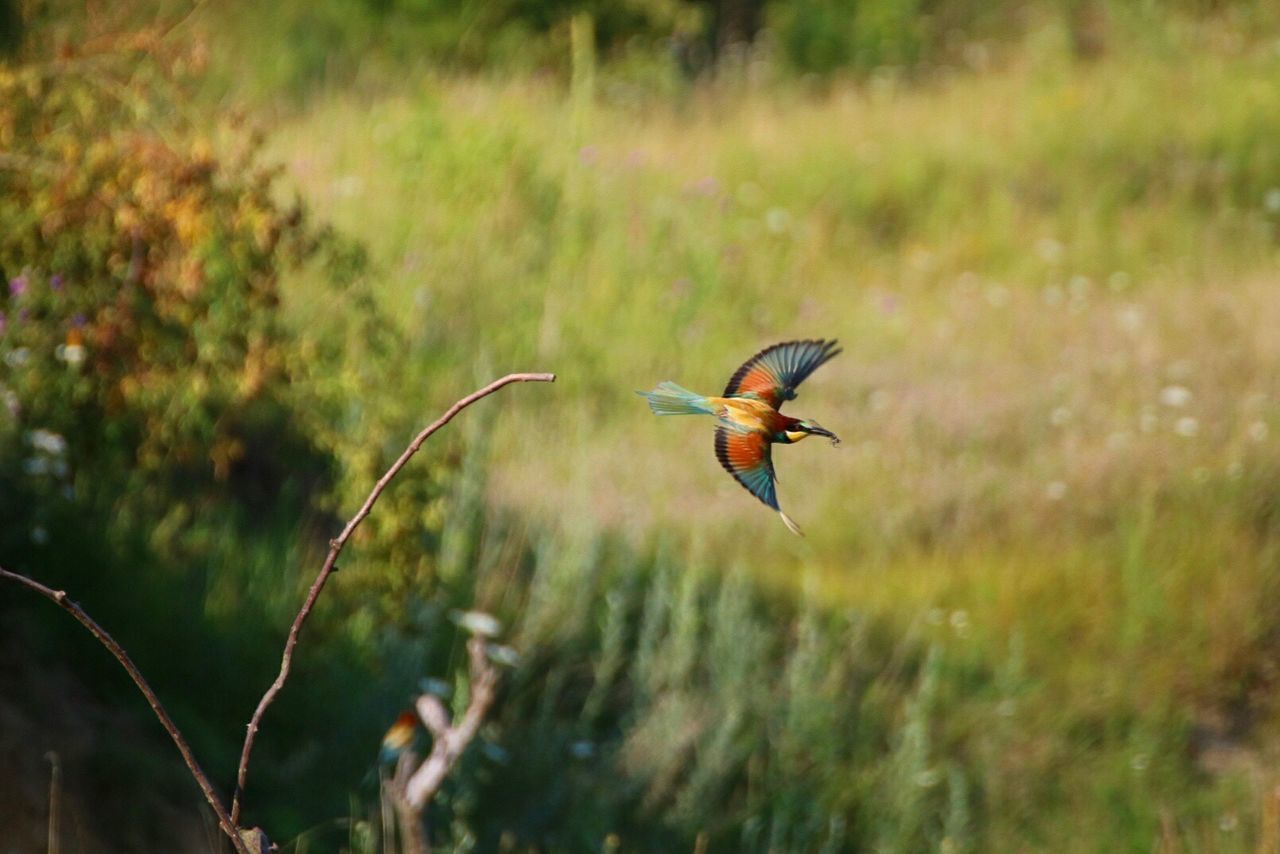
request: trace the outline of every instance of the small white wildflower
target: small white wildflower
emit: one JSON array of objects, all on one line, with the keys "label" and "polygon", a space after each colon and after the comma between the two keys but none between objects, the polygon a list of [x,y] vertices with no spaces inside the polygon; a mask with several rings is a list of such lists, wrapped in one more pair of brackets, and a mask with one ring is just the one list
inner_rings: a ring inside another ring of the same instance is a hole
[{"label": "small white wildflower", "polygon": [[930,788],[936,785],[941,781],[942,777],[941,773],[936,769],[931,768],[918,772],[915,776],[914,781],[916,785],[922,788]]},{"label": "small white wildflower", "polygon": [[1150,759],[1148,755],[1142,752],[1134,754],[1130,761],[1130,767],[1136,772],[1140,773],[1146,770],[1149,766]]},{"label": "small white wildflower", "polygon": [[[497,744],[486,740],[481,742],[480,747],[481,751],[487,759],[498,764],[506,764],[510,758],[509,752]],[[464,850],[473,850],[474,845],[468,845]]]},{"label": "small white wildflower", "polygon": [[1127,305],[1117,311],[1117,321],[1120,327],[1125,331],[1131,333],[1135,333],[1141,329],[1145,320],[1145,311],[1141,306],[1135,305]]},{"label": "small white wildflower", "polygon": [[419,689],[422,693],[429,694],[442,698],[450,698],[454,687],[449,683],[443,680],[432,677],[428,677],[420,680],[418,684]]},{"label": "small white wildflower", "polygon": [[349,198],[357,196],[363,193],[364,189],[364,182],[362,178],[356,175],[347,175],[337,178],[332,185],[333,194],[340,198]]},{"label": "small white wildflower", "polygon": [[65,345],[63,356],[66,363],[73,367],[77,367],[85,361],[86,353],[85,346],[78,344]]},{"label": "small white wildflower", "polygon": [[59,434],[45,429],[35,429],[27,433],[27,440],[32,447],[52,456],[60,456],[65,453],[67,447],[65,438]]},{"label": "small white wildflower", "polygon": [[1238,827],[1239,822],[1237,816],[1234,812],[1230,812],[1223,815],[1219,822],[1220,830],[1225,833],[1233,833]]},{"label": "small white wildflower", "polygon": [[1148,406],[1144,406],[1139,417],[1139,427],[1142,433],[1149,433],[1153,431],[1157,425],[1158,419],[1153,407]]},{"label": "small white wildflower", "polygon": [[1106,442],[1107,447],[1111,450],[1118,450],[1126,446],[1131,438],[1131,434],[1127,431],[1120,430],[1111,432],[1107,437]]},{"label": "small white wildflower", "polygon": [[1199,424],[1197,418],[1187,416],[1178,419],[1174,427],[1175,432],[1179,435],[1187,438],[1194,437],[1199,432]]},{"label": "small white wildflower", "polygon": [[1267,212],[1274,214],[1280,213],[1280,187],[1273,187],[1267,191],[1264,196],[1263,205]]},{"label": "small white wildflower", "polygon": [[507,645],[489,644],[485,648],[488,657],[494,662],[500,665],[510,667],[518,666],[520,659],[519,653],[513,648]]},{"label": "small white wildflower", "polygon": [[1066,483],[1058,479],[1047,484],[1045,491],[1046,497],[1051,501],[1059,501],[1065,497],[1068,488]]},{"label": "small white wildflower", "polygon": [[20,368],[27,362],[30,354],[29,349],[25,347],[18,347],[6,353],[4,359],[6,364],[12,368]]},{"label": "small white wildflower", "polygon": [[1063,244],[1053,238],[1045,237],[1037,241],[1036,248],[1039,255],[1046,263],[1055,264],[1061,260],[1064,252]]},{"label": "small white wildflower", "polygon": [[1162,389],[1159,396],[1161,403],[1170,407],[1180,408],[1186,406],[1192,398],[1192,394],[1190,390],[1183,386],[1179,385],[1169,385]]},{"label": "small white wildflower", "polygon": [[956,610],[951,615],[949,621],[953,629],[959,632],[963,632],[967,630],[969,626],[969,617],[966,611],[962,610]]},{"label": "small white wildflower", "polygon": [[1108,278],[1108,286],[1114,292],[1121,292],[1127,289],[1131,283],[1131,278],[1127,272],[1121,271],[1114,271]]},{"label": "small white wildflower", "polygon": [[775,207],[768,210],[765,216],[765,220],[766,226],[771,233],[777,234],[781,234],[785,232],[789,229],[792,219],[790,213],[784,209],[779,207]]},{"label": "small white wildflower", "polygon": [[472,634],[492,638],[501,633],[502,627],[500,621],[488,613],[477,611],[455,611],[450,612],[451,619],[459,626]]}]

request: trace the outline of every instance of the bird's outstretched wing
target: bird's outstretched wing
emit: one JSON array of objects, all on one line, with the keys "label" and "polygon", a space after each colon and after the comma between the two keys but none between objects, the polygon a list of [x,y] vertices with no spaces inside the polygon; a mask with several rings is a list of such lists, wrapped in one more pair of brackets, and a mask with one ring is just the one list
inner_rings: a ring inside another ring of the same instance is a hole
[{"label": "bird's outstretched wing", "polygon": [[715,437],[716,456],[726,470],[742,485],[762,502],[779,513],[787,527],[797,534],[801,534],[800,528],[779,508],[776,492],[776,478],[771,459],[771,445],[763,434],[755,432],[740,432],[717,426]]},{"label": "bird's outstretched wing", "polygon": [[747,360],[734,374],[726,386],[724,397],[753,395],[778,410],[784,402],[795,398],[797,386],[819,367],[842,351],[834,340],[811,339],[779,343],[764,349]]}]

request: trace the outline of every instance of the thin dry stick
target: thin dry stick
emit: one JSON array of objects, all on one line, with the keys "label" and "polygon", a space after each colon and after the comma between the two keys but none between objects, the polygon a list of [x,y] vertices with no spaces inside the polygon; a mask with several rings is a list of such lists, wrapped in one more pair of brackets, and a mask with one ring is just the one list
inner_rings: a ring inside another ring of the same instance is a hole
[{"label": "thin dry stick", "polygon": [[340,553],[355,529],[369,513],[373,505],[390,482],[431,435],[450,421],[464,408],[509,384],[520,382],[554,382],[556,375],[549,373],[512,373],[455,402],[442,416],[419,433],[397,460],[377,482],[368,497],[337,538],[331,540],[328,555],[289,631],[284,649],[279,673],[260,701],[248,725],[238,768],[236,785],[231,808],[231,822],[234,827],[240,816],[250,755],[263,715],[282,688],[290,672],[293,654],[301,629],[334,567]]},{"label": "thin dry stick", "polygon": [[47,847],[47,854],[61,854],[61,771],[59,757],[55,751],[49,751],[44,755],[51,765],[49,820]]},{"label": "thin dry stick", "polygon": [[399,819],[403,847],[407,854],[426,854],[431,849],[421,821],[421,814],[438,792],[445,779],[476,735],[496,696],[498,673],[487,657],[485,639],[474,635],[467,643],[470,672],[470,698],[460,723],[450,724],[448,710],[436,696],[429,694],[420,695],[415,704],[420,719],[433,736],[432,748],[426,759],[415,769],[417,758],[412,751],[406,751],[397,766],[395,775],[388,785]]},{"label": "thin dry stick", "polygon": [[16,582],[44,596],[59,605],[89,630],[99,642],[103,644],[120,663],[146,698],[153,711],[176,745],[191,773],[217,817],[222,830],[230,839],[239,854],[250,854],[237,833],[234,823],[206,775],[197,762],[190,747],[150,686],[122,647],[78,605],[70,600],[65,591],[52,589],[25,576],[0,568],[0,577]]}]

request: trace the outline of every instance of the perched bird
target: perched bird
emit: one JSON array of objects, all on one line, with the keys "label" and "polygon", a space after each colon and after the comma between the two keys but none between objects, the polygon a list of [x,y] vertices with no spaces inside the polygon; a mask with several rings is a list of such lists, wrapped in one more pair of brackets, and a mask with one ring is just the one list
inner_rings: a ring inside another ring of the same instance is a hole
[{"label": "perched bird", "polygon": [[387,730],[382,739],[379,757],[379,763],[387,765],[394,764],[402,753],[412,744],[417,734],[418,718],[413,712],[407,710],[400,713],[391,727]]},{"label": "perched bird", "polygon": [[765,504],[777,512],[792,533],[802,534],[797,525],[779,506],[776,493],[776,477],[771,457],[772,444],[792,444],[812,435],[829,437],[833,445],[839,443],[838,437],[812,420],[788,417],[779,411],[784,402],[796,398],[796,388],[816,369],[841,352],[836,341],[819,339],[783,342],[764,349],[747,360],[731,377],[721,397],[701,396],[666,380],[650,392],[636,392],[648,400],[651,410],[658,415],[709,414],[716,417],[715,451],[720,463],[738,482]]}]

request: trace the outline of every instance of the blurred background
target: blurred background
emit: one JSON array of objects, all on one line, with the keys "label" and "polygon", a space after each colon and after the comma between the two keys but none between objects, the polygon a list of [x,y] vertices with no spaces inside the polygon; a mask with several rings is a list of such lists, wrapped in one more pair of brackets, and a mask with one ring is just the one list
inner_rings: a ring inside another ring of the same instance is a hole
[{"label": "blurred background", "polygon": [[[375,778],[379,736],[420,690],[466,701],[461,608],[494,613],[517,654],[491,718],[429,813],[434,843],[458,851],[1280,851],[1280,7],[1261,0],[286,0],[252,3],[0,1],[0,565],[66,589],[133,653],[223,792],[230,792],[245,721],[276,670],[285,632],[333,536],[416,431],[459,396],[511,370],[556,371],[555,386],[513,386],[469,409],[425,447],[362,527],[305,631],[291,682],[263,721],[244,815],[289,851],[388,851]],[[6,852],[45,851],[52,762],[61,768],[63,851],[221,850],[216,827],[170,743],[116,663],[55,606],[14,586],[0,589],[0,814]],[[840,338],[846,352],[814,375],[787,411],[817,419],[846,440],[779,449],[780,501],[809,535],[798,539],[719,469],[707,421],[654,418],[633,391],[667,379],[712,394],[760,347],[793,337]]]}]

